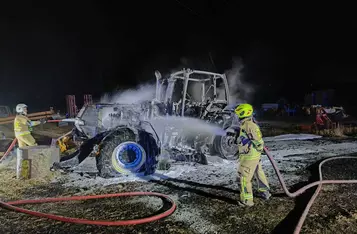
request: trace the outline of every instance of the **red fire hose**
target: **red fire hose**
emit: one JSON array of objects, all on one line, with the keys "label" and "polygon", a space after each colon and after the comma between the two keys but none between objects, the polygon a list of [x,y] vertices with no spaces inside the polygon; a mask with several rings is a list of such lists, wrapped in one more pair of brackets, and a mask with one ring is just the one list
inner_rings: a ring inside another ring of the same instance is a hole
[{"label": "red fire hose", "polygon": [[56,119],[58,120],[48,120],[45,122],[50,123],[58,123],[63,121],[60,119]]},{"label": "red fire hose", "polygon": [[[9,155],[12,149],[13,149],[17,142],[17,138],[14,138],[12,142],[9,147],[5,153],[1,158],[0,156],[0,163]],[[45,122],[52,123],[58,123],[62,121],[63,120],[48,120]]]},{"label": "red fire hose", "polygon": [[294,234],[299,234],[301,230],[303,224],[312,205],[321,190],[323,184],[346,184],[357,183],[357,180],[323,180],[322,169],[323,164],[329,161],[341,159],[357,159],[357,157],[349,156],[343,156],[333,157],[323,160],[319,165],[319,181],[314,182],[307,185],[301,188],[297,191],[293,193],[290,193],[277,166],[275,161],[267,149],[268,148],[263,148],[273,166],[274,169],[278,177],[280,183],[285,193],[290,197],[297,197],[308,189],[314,187],[314,186],[318,186],[314,194],[311,198],[299,220],[299,221],[295,229]]},{"label": "red fire hose", "polygon": [[7,159],[8,154],[9,156],[11,151],[15,146],[17,141],[17,138],[14,138],[12,142],[5,153],[1,158],[0,156],[0,164],[6,157]]},{"label": "red fire hose", "polygon": [[[0,201],[0,206],[12,210],[20,212],[39,217],[47,218],[60,221],[72,223],[95,225],[116,226],[133,225],[146,223],[158,220],[166,217],[172,214],[176,210],[176,205],[172,199],[166,195],[152,192],[130,192],[126,193],[108,194],[103,195],[81,196],[54,198],[48,198],[36,200],[22,200],[10,202],[7,203]],[[164,198],[170,201],[172,205],[170,209],[160,214],[141,219],[117,221],[108,221],[80,219],[49,214],[28,210],[14,206],[14,205],[33,204],[67,201],[96,199],[114,197],[122,197],[124,196],[155,196]],[[321,190],[323,184],[346,184],[357,183],[357,180],[323,180],[322,171],[322,165],[329,161],[341,159],[357,159],[357,157],[349,156],[343,156],[333,157],[323,160],[319,165],[319,181],[314,182],[307,185],[292,193],[288,189],[276,163],[267,148],[263,148],[268,157],[278,177],[278,179],[285,193],[292,198],[297,197],[307,190],[315,186],[318,186],[314,194],[307,205],[295,229],[294,234],[299,234],[303,224],[312,205]],[[7,151],[10,151],[16,143],[16,137]],[[61,120],[51,120],[47,122],[60,122]]]},{"label": "red fire hose", "polygon": [[[155,221],[166,217],[170,215],[174,212],[176,208],[176,204],[171,198],[166,195],[158,193],[152,192],[129,192],[125,193],[107,194],[102,195],[80,196],[67,197],[55,198],[47,198],[35,200],[22,200],[10,202],[4,202],[0,201],[0,206],[8,209],[27,214],[39,217],[51,219],[59,221],[71,223],[92,225],[113,226],[119,226],[134,225],[146,223]],[[160,197],[166,199],[171,203],[171,207],[166,211],[160,214],[155,215],[150,217],[139,219],[130,220],[112,221],[93,220],[74,218],[56,215],[38,212],[13,206],[16,205],[47,203],[65,201],[74,201],[96,199],[116,197],[123,197],[125,196],[153,196]]]},{"label": "red fire hose", "polygon": [[[166,195],[160,193],[150,192],[128,192],[126,193],[121,193],[100,195],[82,196],[65,197],[57,198],[47,198],[35,200],[21,200],[10,202],[4,202],[0,200],[0,206],[7,209],[39,217],[51,219],[59,221],[72,223],[92,225],[115,226],[119,226],[134,225],[146,223],[155,221],[166,217],[170,215],[174,212],[176,208],[176,204],[171,198]],[[56,202],[65,201],[72,201],[85,200],[106,198],[115,197],[123,197],[125,196],[153,196],[160,197],[166,199],[171,203],[171,207],[166,211],[162,213],[152,216],[146,218],[130,220],[114,221],[91,220],[85,219],[74,218],[56,215],[44,213],[39,212],[17,207],[13,205],[35,204]],[[17,140],[15,138],[5,154],[2,158],[3,161],[15,145]],[[46,122],[61,122],[61,120],[49,120]]]}]

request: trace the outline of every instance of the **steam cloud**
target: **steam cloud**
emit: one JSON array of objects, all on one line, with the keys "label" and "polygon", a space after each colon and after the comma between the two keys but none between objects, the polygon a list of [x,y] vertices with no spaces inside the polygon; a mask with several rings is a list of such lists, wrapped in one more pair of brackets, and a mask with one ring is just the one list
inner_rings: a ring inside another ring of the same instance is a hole
[{"label": "steam cloud", "polygon": [[[253,97],[254,91],[254,87],[246,82],[244,81],[242,71],[244,66],[241,59],[234,59],[232,69],[225,71],[228,83],[230,95],[228,96],[229,103],[233,105],[244,102],[251,102]],[[135,88],[117,92],[113,94],[106,94],[101,98],[100,102],[105,103],[135,104],[138,104],[143,102],[152,100],[155,96],[156,89],[156,85],[151,83],[143,84]],[[188,92],[194,100],[201,101],[201,85],[197,83],[191,83],[188,88]],[[221,84],[221,86],[217,88],[218,96],[219,98],[223,98],[225,94],[224,89],[224,84]],[[175,72],[185,67],[182,65],[177,68],[170,72]]]},{"label": "steam cloud", "polygon": [[[241,59],[234,59],[233,61],[233,65],[231,69],[225,72],[229,86],[229,90],[230,94],[228,98],[230,104],[236,104],[246,102],[251,102],[253,97],[254,91],[254,90],[253,86],[249,84],[244,81],[242,71],[244,67],[243,63],[242,63]],[[224,90],[223,84],[219,88],[217,92],[219,97],[222,97],[222,95],[225,95]]]},{"label": "steam cloud", "polygon": [[112,95],[108,94],[106,94],[102,97],[100,101],[103,103],[110,103],[131,104],[139,104],[143,102],[151,100],[155,97],[156,87],[154,84],[144,84],[140,85],[136,88],[120,91]]},{"label": "steam cloud", "polygon": [[[232,68],[226,71],[225,72],[227,78],[229,89],[230,94],[228,98],[229,103],[233,105],[244,102],[249,103],[253,101],[254,89],[253,85],[247,83],[244,79],[243,71],[244,65],[241,58],[233,58]],[[183,68],[187,68],[208,70],[212,70],[213,67],[208,63],[197,62],[187,58],[181,58],[181,65],[172,72],[175,72]],[[201,92],[202,86],[198,83],[191,83],[188,88],[188,92],[195,101],[201,101]],[[225,97],[225,93],[224,84],[221,84],[221,86],[217,88],[217,92],[218,98],[222,99]]]}]

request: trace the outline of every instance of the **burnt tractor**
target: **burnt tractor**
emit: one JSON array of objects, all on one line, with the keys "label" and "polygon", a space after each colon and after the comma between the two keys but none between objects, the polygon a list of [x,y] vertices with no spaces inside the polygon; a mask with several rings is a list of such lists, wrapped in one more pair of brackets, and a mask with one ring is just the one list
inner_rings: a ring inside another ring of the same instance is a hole
[{"label": "burnt tractor", "polygon": [[[184,69],[163,78],[159,71],[155,71],[156,81],[156,94],[154,98],[140,103],[127,104],[113,103],[100,103],[84,106],[74,119],[67,119],[62,121],[74,123],[75,127],[70,134],[66,134],[58,140],[62,152],[67,150],[67,142],[72,141],[77,145],[77,150],[72,154],[62,157],[61,161],[66,161],[75,157],[79,163],[89,156],[96,157],[97,168],[101,177],[113,177],[123,174],[148,175],[155,172],[162,151],[179,153],[204,163],[205,155],[216,155],[228,159],[234,159],[237,151],[237,146],[235,142],[235,133],[238,123],[229,100],[229,89],[227,80],[225,75],[211,72]],[[180,126],[171,123],[183,118],[199,120],[221,129],[221,134],[209,134],[197,132],[193,134],[185,134]],[[169,119],[173,121],[164,121]]]}]

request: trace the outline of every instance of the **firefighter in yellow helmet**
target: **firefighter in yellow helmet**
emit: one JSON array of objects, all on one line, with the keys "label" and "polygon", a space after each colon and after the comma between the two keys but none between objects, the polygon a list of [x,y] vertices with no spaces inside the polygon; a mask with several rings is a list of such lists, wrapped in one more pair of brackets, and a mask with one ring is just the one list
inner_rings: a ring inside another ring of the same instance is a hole
[{"label": "firefighter in yellow helmet", "polygon": [[257,178],[258,188],[258,192],[257,196],[267,200],[271,197],[269,184],[261,164],[261,153],[263,152],[264,144],[259,126],[253,121],[253,107],[249,104],[240,104],[235,110],[236,115],[240,118],[240,130],[238,139],[239,167],[238,172],[240,179],[240,200],[237,204],[244,206],[254,206],[253,198],[252,181],[253,177]]},{"label": "firefighter in yellow helmet", "polygon": [[37,144],[35,140],[31,134],[32,130],[32,127],[39,125],[42,121],[31,121],[27,116],[27,105],[23,104],[18,104],[16,107],[16,114],[17,112],[14,122],[14,127],[15,137],[17,138],[19,147],[32,146],[38,145]]}]

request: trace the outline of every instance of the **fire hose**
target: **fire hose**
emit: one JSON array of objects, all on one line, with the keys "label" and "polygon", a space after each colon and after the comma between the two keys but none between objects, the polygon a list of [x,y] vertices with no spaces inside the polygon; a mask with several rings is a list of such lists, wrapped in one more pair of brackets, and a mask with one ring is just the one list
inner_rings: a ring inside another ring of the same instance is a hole
[{"label": "fire hose", "polygon": [[[0,206],[12,210],[39,217],[47,218],[59,221],[81,224],[112,226],[120,226],[141,224],[159,220],[172,214],[176,208],[175,202],[169,197],[163,194],[151,192],[129,192],[127,193],[122,193],[99,195],[66,197],[56,198],[49,198],[33,200],[22,200],[10,202],[4,202],[0,200]],[[65,201],[72,201],[96,199],[115,197],[122,197],[124,196],[155,196],[167,199],[171,204],[171,208],[160,214],[141,219],[130,220],[114,221],[91,220],[67,217],[39,212],[13,206],[17,205],[47,203]],[[311,198],[299,220],[293,234],[299,234],[310,209],[322,188],[322,184],[348,184],[357,183],[357,180],[323,180],[322,169],[323,164],[329,161],[341,159],[357,159],[357,157],[349,156],[341,156],[328,158],[320,162],[318,171],[319,173],[319,180],[309,184],[292,193],[288,189],[282,176],[275,161],[267,148],[264,146],[264,151],[268,157],[278,177],[278,179],[284,191],[288,197],[294,198],[300,195],[312,187],[318,186],[315,192]],[[16,142],[15,140],[9,148],[13,148]],[[59,122],[58,119],[52,122]]]},{"label": "fire hose", "polygon": [[323,180],[322,169],[323,164],[329,161],[341,159],[357,159],[357,157],[351,156],[341,156],[333,157],[325,159],[321,162],[320,162],[318,170],[319,174],[319,180],[315,182],[309,184],[301,188],[292,194],[288,189],[275,161],[266,147],[265,146],[264,150],[270,161],[278,177],[278,179],[284,191],[288,197],[294,198],[300,195],[307,190],[315,186],[318,186],[315,192],[308,203],[303,213],[300,218],[296,227],[293,234],[299,234],[309,211],[312,205],[319,194],[322,188],[322,184],[348,184],[357,183],[357,180]]},{"label": "fire hose", "polygon": [[[4,155],[1,157],[0,158],[0,163],[6,159],[7,157],[7,155],[8,157],[15,146],[17,142],[17,138],[14,138]],[[58,123],[64,121],[61,119],[57,119],[59,120],[48,120],[45,122],[50,123]]]},{"label": "fire hose", "polygon": [[[56,198],[49,198],[34,200],[22,200],[10,202],[7,203],[0,201],[0,205],[5,208],[16,211],[39,217],[47,218],[59,221],[72,223],[93,225],[116,226],[133,225],[147,223],[161,219],[170,215],[175,211],[176,205],[172,199],[166,195],[152,192],[129,192],[127,193],[108,194],[102,195],[80,196]],[[146,218],[141,219],[117,221],[108,221],[80,219],[49,214],[29,210],[13,206],[15,205],[34,204],[67,201],[72,201],[96,199],[115,197],[122,197],[125,196],[155,196],[167,199],[171,204],[171,208],[163,213]],[[319,165],[319,181],[314,182],[307,185],[292,193],[288,189],[282,176],[275,161],[268,150],[265,147],[264,150],[273,166],[279,181],[284,191],[288,197],[294,198],[300,195],[307,190],[317,185],[318,187],[308,203],[295,229],[294,234],[299,234],[303,224],[312,205],[321,190],[323,184],[348,184],[357,183],[357,180],[323,180],[322,171],[322,167],[326,162],[339,159],[357,159],[357,157],[349,156],[343,156],[333,157],[323,160]]]},{"label": "fire hose", "polygon": [[[7,209],[43,218],[46,218],[59,221],[71,223],[92,225],[113,226],[121,226],[134,225],[146,223],[156,221],[160,219],[164,218],[172,214],[176,209],[176,205],[174,201],[168,196],[164,194],[152,192],[127,192],[125,193],[108,194],[100,195],[78,196],[67,197],[51,198],[38,199],[30,200],[21,200],[9,202],[4,202],[0,200],[0,206]],[[68,217],[45,213],[40,212],[26,209],[15,206],[16,205],[35,204],[48,203],[70,201],[75,201],[97,199],[119,197],[130,197],[133,196],[152,196],[159,197],[165,199],[170,202],[171,206],[168,210],[152,216],[144,218],[138,219],[127,220],[111,221],[95,220],[83,219]],[[4,156],[0,161],[6,158],[6,157],[14,147],[17,142],[15,138],[6,152]],[[61,120],[49,120],[46,122],[61,122]]]},{"label": "fire hose", "polygon": [[[59,221],[71,223],[92,225],[111,226],[121,226],[134,225],[146,223],[156,221],[160,219],[164,218],[172,214],[176,210],[176,205],[174,201],[168,196],[160,193],[150,192],[129,192],[125,193],[107,194],[101,195],[79,196],[68,197],[50,198],[39,199],[33,200],[21,200],[10,202],[4,202],[0,200],[0,206],[7,209],[31,215],[43,218],[46,218]],[[144,218],[138,219],[129,220],[111,221],[95,220],[83,219],[68,217],[45,213],[39,212],[17,207],[15,205],[50,203],[55,202],[87,200],[118,197],[127,197],[129,196],[154,196],[163,198],[167,200],[171,203],[171,207],[166,211],[159,214]]]}]

